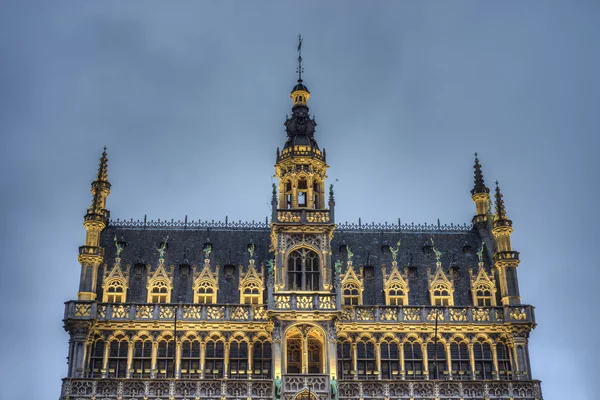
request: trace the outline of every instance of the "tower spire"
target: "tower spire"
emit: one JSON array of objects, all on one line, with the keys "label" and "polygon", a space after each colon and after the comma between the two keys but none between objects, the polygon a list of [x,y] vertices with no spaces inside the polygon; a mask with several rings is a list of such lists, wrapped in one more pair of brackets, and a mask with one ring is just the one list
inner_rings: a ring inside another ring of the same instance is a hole
[{"label": "tower spire", "polygon": [[503,199],[503,196],[500,189],[498,181],[496,181],[495,198],[495,221],[507,221],[511,226],[511,221],[507,219],[506,211]]},{"label": "tower spire", "polygon": [[302,45],[303,39],[300,33],[298,36],[298,46],[297,50],[298,54],[298,65],[297,69],[298,77],[298,82],[302,82],[302,77],[303,69],[302,62],[303,60],[301,54]]},{"label": "tower spire", "polygon": [[475,152],[474,177],[474,188],[471,190],[472,198],[476,205],[476,214],[473,219],[473,224],[483,224],[480,226],[485,226],[487,223],[489,213],[491,212],[489,188],[485,186],[481,165],[478,158],[478,154]]}]

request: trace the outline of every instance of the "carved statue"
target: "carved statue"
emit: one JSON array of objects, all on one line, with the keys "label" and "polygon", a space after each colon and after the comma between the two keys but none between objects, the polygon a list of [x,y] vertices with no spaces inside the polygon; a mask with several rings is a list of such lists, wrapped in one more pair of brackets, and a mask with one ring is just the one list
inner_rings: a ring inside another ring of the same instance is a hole
[{"label": "carved statue", "polygon": [[254,243],[251,243],[248,247],[248,251],[250,255],[251,260],[253,258],[254,258],[255,247]]},{"label": "carved statue", "polygon": [[483,252],[485,243],[486,242],[482,241],[481,247],[479,251],[477,252],[478,258],[480,263],[483,262]]},{"label": "carved statue", "polygon": [[159,259],[164,259],[164,255],[166,251],[168,236],[167,236],[161,246],[157,248],[158,254],[159,252]]},{"label": "carved statue", "polygon": [[394,262],[395,261],[397,260],[397,256],[400,249],[401,242],[400,239],[397,243],[396,247],[394,247],[390,246],[390,250],[392,254],[392,258]]},{"label": "carved statue", "polygon": [[274,379],[275,393],[275,400],[280,400],[281,398],[281,390],[282,382],[279,376],[276,376],[275,381]]},{"label": "carved statue", "polygon": [[338,398],[338,384],[336,379],[333,376],[330,382],[331,392],[331,399],[333,400],[337,400]]},{"label": "carved statue", "polygon": [[116,248],[116,257],[119,258],[120,256],[120,254],[123,250],[125,246],[121,244],[118,242],[116,234],[115,235],[114,240]]},{"label": "carved statue", "polygon": [[435,248],[434,242],[433,238],[431,238],[431,242],[433,250],[435,254],[436,260],[436,262],[440,262],[440,259],[442,255],[442,253]]},{"label": "carved statue", "polygon": [[351,250],[349,246],[347,246],[346,249],[347,249],[348,261],[350,261],[351,262],[354,255]]},{"label": "carved statue", "polygon": [[205,254],[205,258],[208,259],[212,250],[212,246],[209,242],[204,248],[203,251]]}]

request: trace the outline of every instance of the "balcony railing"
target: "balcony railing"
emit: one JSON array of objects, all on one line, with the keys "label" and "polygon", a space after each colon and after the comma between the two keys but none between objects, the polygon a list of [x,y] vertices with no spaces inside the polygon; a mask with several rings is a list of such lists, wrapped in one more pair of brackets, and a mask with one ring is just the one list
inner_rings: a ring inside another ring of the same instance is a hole
[{"label": "balcony railing", "polygon": [[320,310],[325,310],[336,311],[336,294],[293,294],[277,294],[273,295],[273,310],[297,310],[301,311]]},{"label": "balcony railing", "polygon": [[267,321],[266,305],[227,305],[161,304],[102,303],[70,301],[65,304],[65,319],[127,320],[174,320],[177,316],[177,320],[186,321]]},{"label": "balcony railing", "polygon": [[250,397],[254,400],[273,400],[273,380],[250,380],[211,380],[207,379],[199,380],[171,379],[83,379],[65,378],[63,382],[60,400],[85,399],[101,399],[105,400],[130,399],[144,399],[161,400],[182,399],[191,400],[195,399],[210,400],[219,400],[223,398],[232,399],[245,399]]},{"label": "balcony railing", "polygon": [[[218,380],[154,379],[85,379],[65,378],[63,382],[60,400],[91,399],[115,400],[119,399],[182,400],[200,399],[205,400],[236,399],[273,400],[273,380],[232,380],[222,379]],[[338,386],[338,400],[380,400],[389,399],[400,400],[416,399],[465,400],[498,399],[543,400],[539,381],[441,381],[423,380],[421,381],[339,381]],[[321,400],[330,400],[330,388],[327,376],[284,376],[283,389],[284,394],[302,392],[310,383],[312,392]]]},{"label": "balcony railing", "polygon": [[506,322],[529,323],[535,323],[534,310],[532,306],[525,305],[517,306],[491,307],[414,307],[407,306],[403,307],[393,306],[346,306],[342,307],[341,321],[362,322],[378,322],[435,323],[436,319],[440,323],[450,323],[454,324],[467,323],[502,323]]},{"label": "balcony railing", "polygon": [[[102,303],[83,301],[70,301],[65,304],[65,319],[130,320],[174,320],[177,314],[177,320],[186,321],[267,321],[267,305],[240,305],[156,304]],[[437,317],[438,323],[480,323],[484,324],[508,322],[512,323],[535,324],[534,307],[527,305],[491,307],[451,307],[351,306],[342,306],[340,318],[341,322],[420,323],[435,323]],[[311,294],[273,294],[272,311],[300,311],[336,311],[336,295],[315,293]]]},{"label": "balcony railing", "polygon": [[293,223],[302,224],[309,223],[313,224],[317,223],[328,224],[332,224],[329,210],[294,209],[278,209],[276,214],[278,223]]}]

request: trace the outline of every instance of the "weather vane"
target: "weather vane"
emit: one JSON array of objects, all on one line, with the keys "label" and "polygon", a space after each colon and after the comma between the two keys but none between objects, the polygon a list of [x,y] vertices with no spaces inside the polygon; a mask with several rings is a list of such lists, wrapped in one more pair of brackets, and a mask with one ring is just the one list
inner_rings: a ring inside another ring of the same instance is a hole
[{"label": "weather vane", "polygon": [[302,80],[302,71],[303,73],[302,61],[301,50],[303,39],[300,33],[298,36],[298,49],[297,47],[298,55],[298,66],[297,70],[298,76],[298,81],[301,82]]}]

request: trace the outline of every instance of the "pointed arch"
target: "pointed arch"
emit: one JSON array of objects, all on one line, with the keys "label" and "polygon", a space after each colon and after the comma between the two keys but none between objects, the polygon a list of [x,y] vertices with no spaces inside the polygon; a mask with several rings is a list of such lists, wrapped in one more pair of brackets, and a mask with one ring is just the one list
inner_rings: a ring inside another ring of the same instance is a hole
[{"label": "pointed arch", "polygon": [[195,272],[196,278],[193,284],[194,298],[194,302],[200,304],[215,304],[217,301],[219,266],[215,267],[217,271],[213,272],[210,266],[210,260],[206,258],[202,271],[197,274]]},{"label": "pointed arch", "polygon": [[454,293],[454,287],[453,282],[449,280],[447,276],[441,268],[441,263],[438,261],[435,274],[431,276],[429,268],[428,270],[428,274],[430,298],[431,304],[435,306],[454,306],[454,301],[453,295]]},{"label": "pointed arch", "polygon": [[400,273],[398,266],[396,261],[392,261],[392,269],[390,273],[386,275],[386,268],[382,266],[384,285],[384,289],[386,305],[399,306],[404,306],[408,305],[408,296],[409,288],[406,270],[404,275]]},{"label": "pointed arch", "polygon": [[110,272],[105,272],[102,285],[103,293],[102,303],[122,303],[126,302],[128,285],[129,271],[129,267],[124,272],[121,267],[121,259],[116,257],[114,265]]},{"label": "pointed arch", "polygon": [[364,284],[361,270],[360,277],[355,273],[352,261],[348,261],[346,272],[342,275],[341,280],[342,302],[343,305],[362,305],[363,299]]},{"label": "pointed arch", "polygon": [[469,270],[470,274],[471,288],[472,297],[473,301],[473,305],[481,307],[492,307],[496,306],[496,282],[492,273],[488,275],[483,266],[483,263],[480,263],[477,275],[474,277],[472,270]]},{"label": "pointed arch", "polygon": [[171,294],[173,285],[172,282],[172,272],[167,274],[164,264],[164,260],[160,259],[158,267],[152,276],[148,279],[147,286],[148,294],[147,302],[155,304],[160,303],[171,303]]},{"label": "pointed arch", "polygon": [[255,264],[255,260],[251,259],[249,269],[244,275],[240,274],[239,282],[240,300],[240,304],[263,304],[264,280],[264,267],[261,267],[261,272],[259,273],[256,269]]}]

